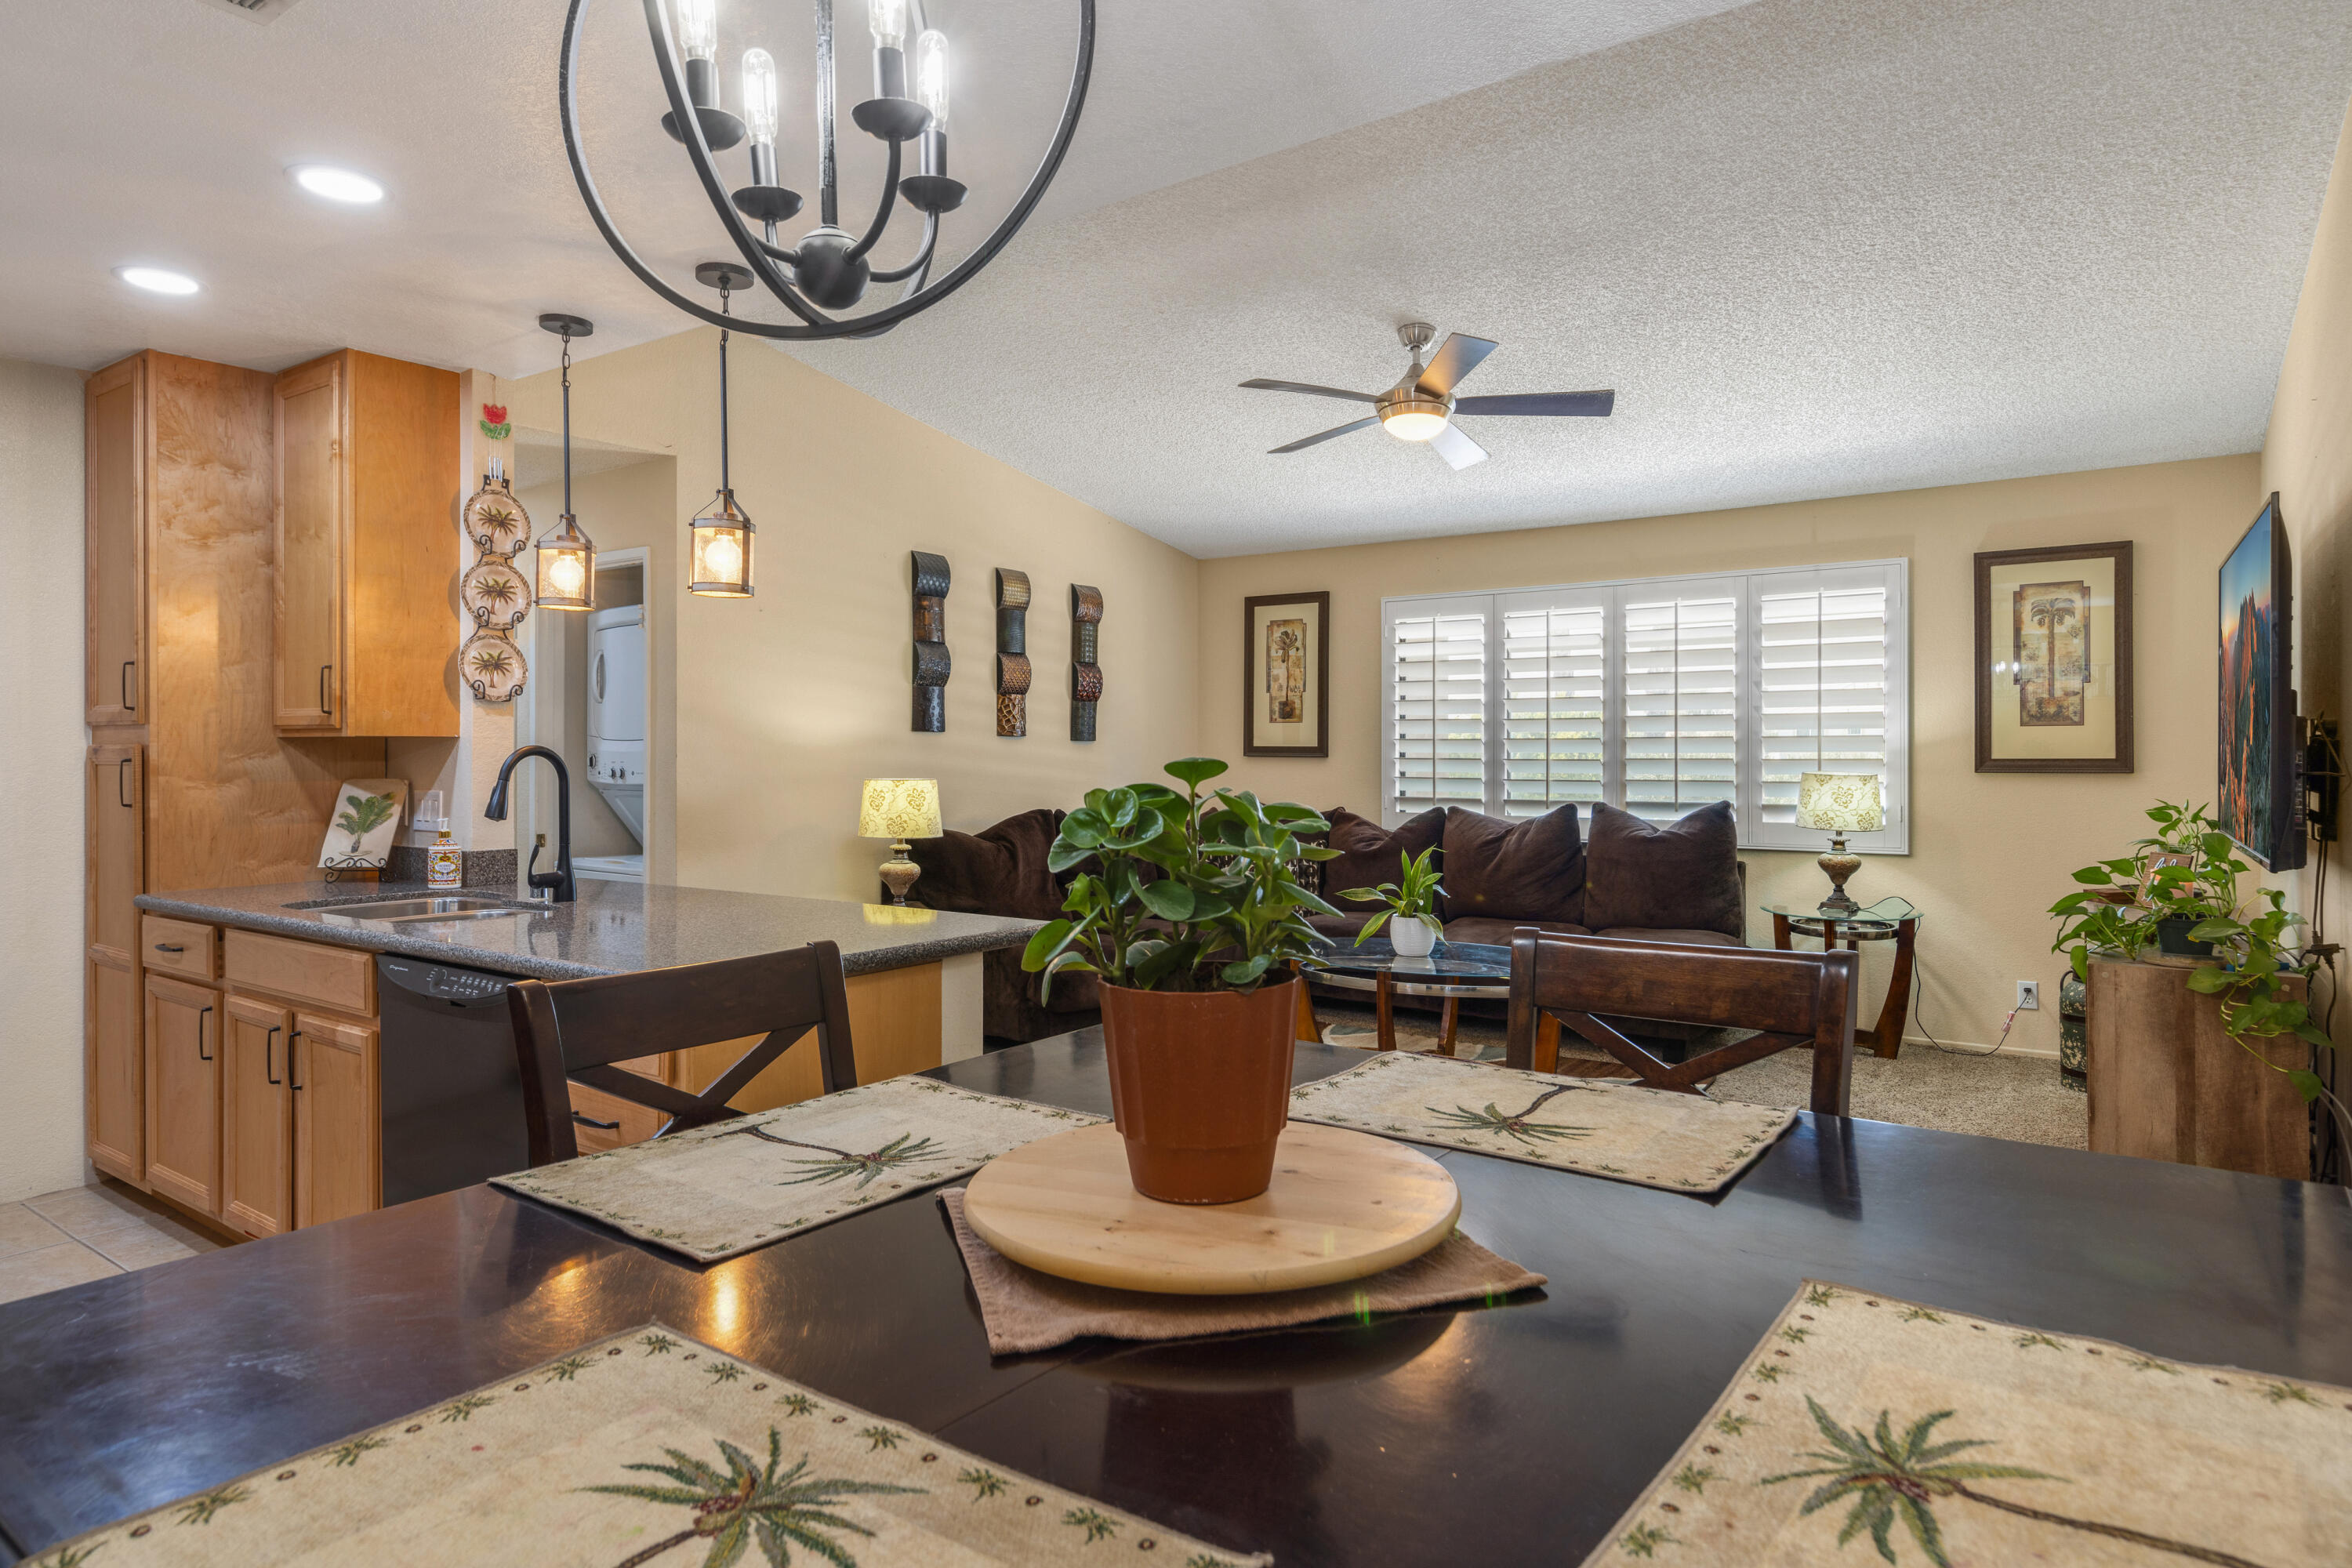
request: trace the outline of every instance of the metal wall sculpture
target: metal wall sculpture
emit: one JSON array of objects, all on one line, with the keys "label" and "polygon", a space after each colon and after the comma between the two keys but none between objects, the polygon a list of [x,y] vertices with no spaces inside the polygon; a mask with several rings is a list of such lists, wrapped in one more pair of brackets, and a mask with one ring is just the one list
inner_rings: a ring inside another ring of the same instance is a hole
[{"label": "metal wall sculpture", "polygon": [[1025,615],[1031,600],[1031,584],[1025,573],[1002,568],[997,569],[997,735],[1008,737],[1026,736],[1026,696],[1032,682],[1032,666],[1025,648]]},{"label": "metal wall sculpture", "polygon": [[1100,591],[1090,585],[1070,584],[1072,627],[1071,740],[1089,743],[1097,739],[1097,709],[1103,689],[1103,677],[1097,663],[1098,628],[1105,610]]},{"label": "metal wall sculpture", "polygon": [[914,682],[912,729],[919,732],[943,732],[945,729],[944,688],[950,675],[950,660],[944,632],[944,599],[950,588],[950,569],[945,556],[914,550],[911,553],[913,595]]}]

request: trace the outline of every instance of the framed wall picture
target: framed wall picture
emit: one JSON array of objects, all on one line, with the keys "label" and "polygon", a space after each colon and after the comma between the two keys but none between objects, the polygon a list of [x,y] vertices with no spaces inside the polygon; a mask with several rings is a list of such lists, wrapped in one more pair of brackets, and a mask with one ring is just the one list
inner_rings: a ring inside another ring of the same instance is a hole
[{"label": "framed wall picture", "polygon": [[2129,773],[2134,771],[2131,542],[2115,542],[1976,553],[1974,606],[1976,771],[1981,773]]},{"label": "framed wall picture", "polygon": [[1246,597],[1244,603],[1244,754],[1249,756],[1327,758],[1328,754],[1328,592]]}]

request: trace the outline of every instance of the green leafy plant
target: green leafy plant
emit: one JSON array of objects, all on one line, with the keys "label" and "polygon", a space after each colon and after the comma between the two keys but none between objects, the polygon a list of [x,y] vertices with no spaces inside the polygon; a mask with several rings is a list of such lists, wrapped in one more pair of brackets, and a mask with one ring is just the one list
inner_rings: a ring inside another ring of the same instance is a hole
[{"label": "green leafy plant", "polygon": [[361,853],[362,841],[367,834],[392,818],[396,808],[393,795],[362,795],[355,794],[344,796],[345,810],[337,819],[337,827],[352,835],[352,854]]},{"label": "green leafy plant", "polygon": [[1401,881],[1342,890],[1339,897],[1360,902],[1382,902],[1390,907],[1369,920],[1356,939],[1359,944],[1375,935],[1392,917],[1398,920],[1416,919],[1442,937],[1444,928],[1435,912],[1435,900],[1444,890],[1439,883],[1439,872],[1431,862],[1439,850],[1433,845],[1417,857],[1409,857],[1400,850]]},{"label": "green leafy plant", "polygon": [[1066,817],[1047,859],[1055,873],[1094,863],[1072,880],[1063,906],[1070,917],[1051,921],[1033,936],[1023,956],[1024,970],[1044,974],[1041,996],[1062,973],[1091,973],[1112,985],[1144,990],[1251,992],[1293,961],[1313,964],[1322,938],[1306,916],[1339,912],[1296,879],[1299,861],[1330,859],[1338,853],[1302,837],[1328,832],[1329,823],[1309,808],[1288,803],[1263,803],[1251,792],[1220,788],[1202,795],[1205,782],[1228,771],[1223,761],[1194,757],[1171,762],[1164,771],[1186,786],[1182,794],[1153,782],[1087,793],[1084,805]]},{"label": "green leafy plant", "polygon": [[793,1545],[840,1568],[855,1568],[855,1559],[835,1535],[872,1536],[875,1531],[830,1510],[858,1495],[919,1494],[920,1489],[845,1479],[807,1477],[809,1458],[781,1471],[781,1434],[772,1426],[764,1466],[726,1439],[714,1439],[727,1466],[727,1472],[676,1448],[664,1448],[670,1464],[634,1463],[623,1468],[659,1475],[672,1484],[604,1484],[577,1489],[690,1510],[694,1520],[687,1528],[625,1558],[618,1568],[635,1568],[681,1545],[709,1546],[704,1568],[720,1568],[741,1561],[755,1542],[769,1564],[788,1563]]},{"label": "green leafy plant", "polygon": [[2313,975],[2318,960],[2289,939],[2305,917],[2284,908],[2283,890],[2256,887],[2251,898],[2241,895],[2240,879],[2251,870],[2201,806],[2161,802],[2146,814],[2158,826],[2155,835],[2134,842],[2132,854],[2099,862],[2072,874],[2081,888],[2051,906],[2062,924],[2052,951],[2066,952],[2076,977],[2088,983],[2090,955],[2102,952],[2133,961],[2159,940],[2159,927],[2172,921],[2188,921],[2187,941],[2211,945],[2211,956],[2188,974],[2189,989],[2220,998],[2225,1032],[2265,1066],[2284,1076],[2306,1103],[2320,1099],[2352,1135],[2352,1116],[2315,1071],[2271,1062],[2251,1041],[2289,1034],[2316,1047],[2334,1049],[2334,1041],[2312,1020],[2306,1005],[2285,994],[2289,977]]}]

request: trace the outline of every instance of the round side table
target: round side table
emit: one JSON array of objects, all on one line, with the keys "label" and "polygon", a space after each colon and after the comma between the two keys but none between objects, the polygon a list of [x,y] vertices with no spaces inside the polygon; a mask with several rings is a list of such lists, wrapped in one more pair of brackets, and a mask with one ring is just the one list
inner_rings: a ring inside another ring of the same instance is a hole
[{"label": "round side table", "polygon": [[1768,905],[1762,909],[1773,917],[1776,948],[1792,951],[1792,936],[1801,935],[1822,940],[1824,951],[1854,951],[1862,942],[1895,942],[1895,966],[1875,1028],[1856,1030],[1856,1044],[1868,1046],[1878,1058],[1891,1059],[1898,1057],[1910,1003],[1916,932],[1923,913],[1903,898],[1891,897],[1850,913],[1801,906]]}]

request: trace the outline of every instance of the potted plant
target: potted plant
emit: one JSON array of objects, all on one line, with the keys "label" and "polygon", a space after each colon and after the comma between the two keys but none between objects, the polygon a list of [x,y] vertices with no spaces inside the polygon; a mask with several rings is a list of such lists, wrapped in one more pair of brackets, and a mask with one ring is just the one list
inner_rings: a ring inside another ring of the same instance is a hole
[{"label": "potted plant", "polygon": [[1389,908],[1372,917],[1357,935],[1358,944],[1375,935],[1385,922],[1389,925],[1391,944],[1400,956],[1427,957],[1443,935],[1443,926],[1435,912],[1436,899],[1444,893],[1437,870],[1430,862],[1439,850],[1434,845],[1413,858],[1400,852],[1401,881],[1343,890],[1338,896],[1358,902],[1384,902]]},{"label": "potted plant", "polygon": [[2074,975],[2088,984],[2090,958],[2095,952],[2135,962],[2152,945],[2164,953],[2201,959],[2185,981],[2191,991],[2218,997],[2227,1037],[2289,1080],[2305,1102],[2321,1100],[2352,1135],[2352,1115],[2315,1071],[2274,1063],[2250,1042],[2290,1034],[2314,1046],[2333,1049],[2333,1041],[2310,1017],[2306,1005],[2284,994],[2288,976],[2310,977],[2319,961],[2287,939],[2305,918],[2284,908],[2282,889],[2258,887],[2252,899],[2242,899],[2238,879],[2251,869],[2201,807],[2161,802],[2147,813],[2158,831],[2132,844],[2133,853],[2074,871],[2081,889],[2056,901],[2050,911],[2063,922],[2053,950],[2067,952]]},{"label": "potted plant", "polygon": [[1295,863],[1338,853],[1301,840],[1329,826],[1314,810],[1220,787],[1204,798],[1201,785],[1228,770],[1223,761],[1189,757],[1166,765],[1185,791],[1150,783],[1088,792],[1084,805],[1065,818],[1047,861],[1055,872],[1080,868],[1063,905],[1070,917],[1051,921],[1029,941],[1023,966],[1044,975],[1042,994],[1060,973],[1097,974],[1114,1110],[1137,1191],[1160,1201],[1197,1204],[1236,1202],[1265,1191],[1287,1110],[1299,987],[1294,966],[1313,962],[1320,937],[1305,916],[1339,911],[1295,879]]}]

